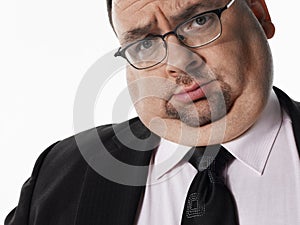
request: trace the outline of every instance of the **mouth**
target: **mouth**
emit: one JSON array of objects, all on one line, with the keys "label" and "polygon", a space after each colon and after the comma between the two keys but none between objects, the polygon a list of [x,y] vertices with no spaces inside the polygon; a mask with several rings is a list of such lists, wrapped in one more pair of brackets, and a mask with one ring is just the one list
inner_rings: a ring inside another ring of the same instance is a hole
[{"label": "mouth", "polygon": [[202,84],[201,85],[195,82],[194,84],[184,88],[180,88],[180,90],[175,92],[173,96],[173,99],[176,101],[183,103],[188,103],[196,101],[202,99],[206,98],[205,91],[206,86],[216,80],[212,80]]}]

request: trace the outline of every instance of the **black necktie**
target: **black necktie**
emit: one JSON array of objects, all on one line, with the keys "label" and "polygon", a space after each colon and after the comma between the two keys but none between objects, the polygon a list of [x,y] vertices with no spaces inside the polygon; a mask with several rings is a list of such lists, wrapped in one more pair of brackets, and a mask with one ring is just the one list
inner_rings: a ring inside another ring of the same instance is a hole
[{"label": "black necktie", "polygon": [[205,148],[197,147],[189,161],[198,171],[190,186],[185,203],[181,225],[238,225],[238,220],[235,202],[231,193],[224,183],[223,172],[227,164],[234,158],[227,150],[219,145],[215,145],[213,146],[209,146],[204,155]]}]

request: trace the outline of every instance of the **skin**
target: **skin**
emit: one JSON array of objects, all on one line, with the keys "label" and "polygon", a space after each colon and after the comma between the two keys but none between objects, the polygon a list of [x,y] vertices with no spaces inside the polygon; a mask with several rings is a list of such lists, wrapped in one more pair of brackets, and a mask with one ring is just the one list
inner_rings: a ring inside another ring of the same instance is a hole
[{"label": "skin", "polygon": [[[144,70],[137,70],[128,65],[127,70],[127,80],[130,93],[139,117],[146,126],[155,133],[169,140],[189,146],[201,146],[227,142],[239,136],[251,127],[256,121],[266,104],[272,84],[272,58],[267,39],[272,37],[274,33],[274,25],[270,22],[267,10],[261,0],[236,0],[233,5],[222,14],[221,20],[223,28],[222,36],[212,43],[200,48],[189,48],[182,45],[172,34],[166,38],[168,45],[168,56],[160,65]],[[121,0],[113,0],[112,19],[115,31],[123,47],[129,42],[126,38],[128,31],[151,24],[150,28],[140,39],[149,34],[164,34],[174,29],[182,20],[174,20],[174,16],[182,13],[183,9],[201,2],[204,6],[199,8],[196,14],[205,11],[223,7],[229,1],[181,0],[131,0],[127,1]],[[193,101],[183,102],[176,99],[176,94],[197,84],[201,87],[205,97]]]}]

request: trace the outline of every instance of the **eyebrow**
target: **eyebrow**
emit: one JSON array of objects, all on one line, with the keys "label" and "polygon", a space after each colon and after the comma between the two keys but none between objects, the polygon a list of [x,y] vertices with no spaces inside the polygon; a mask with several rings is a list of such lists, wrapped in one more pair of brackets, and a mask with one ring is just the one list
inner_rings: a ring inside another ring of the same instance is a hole
[{"label": "eyebrow", "polygon": [[[144,34],[149,34],[150,29],[151,31],[152,25],[154,23],[149,23],[144,26],[133,29],[124,33],[124,35],[123,40],[125,44],[136,40],[144,36],[146,35]],[[190,17],[194,14],[199,11],[199,8],[207,8],[209,4],[208,5],[209,0],[204,0],[191,6],[186,7],[188,8],[183,9],[183,12],[178,15],[172,16],[171,15],[171,20],[176,21],[181,21]]]},{"label": "eyebrow", "polygon": [[184,9],[183,12],[178,15],[172,16],[171,15],[171,20],[176,21],[181,21],[190,17],[193,17],[191,16],[199,11],[199,8],[206,8],[212,4],[208,4],[209,1],[208,0],[204,0],[204,1],[197,3]]},{"label": "eyebrow", "polygon": [[135,40],[141,37],[147,33],[151,30],[152,24],[148,23],[150,24],[144,25],[146,26],[136,28],[132,30],[128,31],[124,34],[124,38],[123,38],[125,43],[127,43]]}]

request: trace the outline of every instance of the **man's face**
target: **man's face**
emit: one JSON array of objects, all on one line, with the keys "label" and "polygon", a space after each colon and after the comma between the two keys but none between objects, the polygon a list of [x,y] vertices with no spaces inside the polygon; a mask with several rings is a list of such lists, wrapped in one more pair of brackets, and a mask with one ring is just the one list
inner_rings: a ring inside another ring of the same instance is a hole
[{"label": "man's face", "polygon": [[[146,126],[161,136],[176,142],[193,145],[205,145],[209,142],[222,142],[231,140],[247,130],[256,120],[266,103],[272,82],[272,60],[265,33],[245,0],[236,0],[230,8],[223,12],[221,17],[222,29],[222,36],[215,41],[205,46],[198,48],[190,48],[181,44],[173,34],[166,37],[168,54],[165,60],[157,66],[143,70],[137,70],[129,65],[127,69],[127,77],[130,93],[140,118]],[[126,0],[114,0],[112,13],[114,28],[123,47],[130,43],[144,38],[152,34],[163,34],[172,30],[179,24],[199,13],[223,7],[227,4],[229,0]],[[223,133],[222,140],[211,141],[211,132],[214,125],[220,126],[220,123],[227,123],[223,131],[217,131]],[[179,135],[182,131],[182,126],[189,129],[188,133],[201,134],[201,138],[194,142],[188,137],[184,140],[180,140]],[[189,14],[182,17],[186,11],[192,9]]]}]

